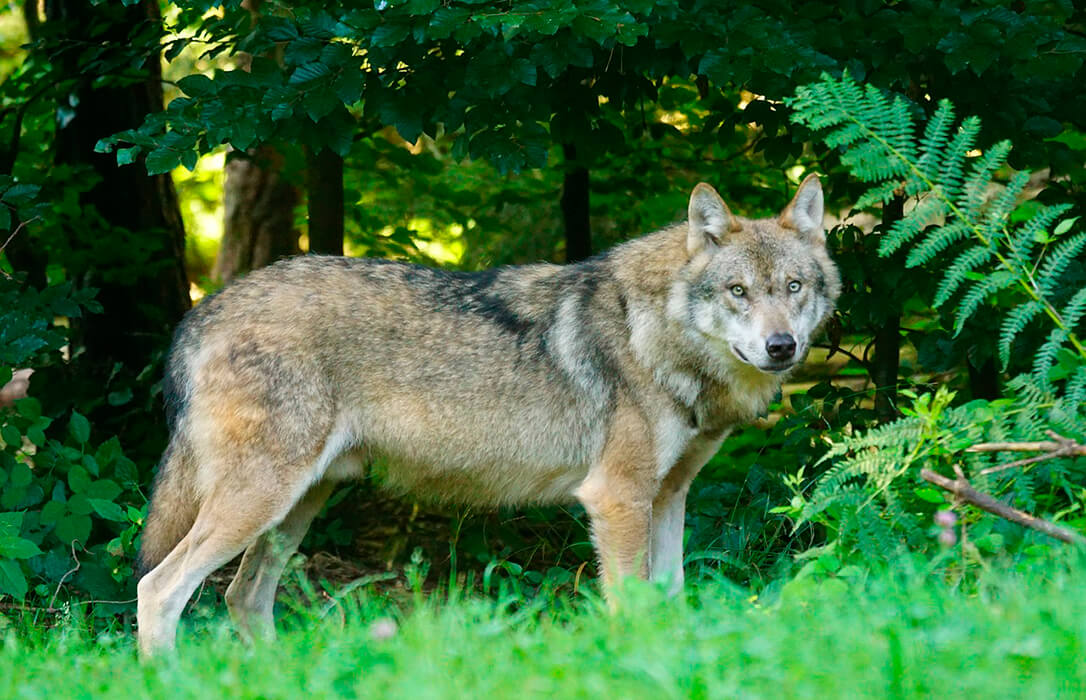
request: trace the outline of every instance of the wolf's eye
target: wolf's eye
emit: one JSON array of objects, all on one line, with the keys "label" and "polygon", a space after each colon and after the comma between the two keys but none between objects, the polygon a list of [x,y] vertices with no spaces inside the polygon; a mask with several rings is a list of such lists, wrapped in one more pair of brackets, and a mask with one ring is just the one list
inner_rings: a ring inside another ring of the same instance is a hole
[{"label": "wolf's eye", "polygon": [[788,283],[788,289],[790,293],[795,293],[799,292],[802,286],[800,282],[795,280],[793,280]]},{"label": "wolf's eye", "polygon": [[745,296],[746,292],[743,286],[739,285],[733,285],[730,289],[732,293],[735,297],[741,297]]}]

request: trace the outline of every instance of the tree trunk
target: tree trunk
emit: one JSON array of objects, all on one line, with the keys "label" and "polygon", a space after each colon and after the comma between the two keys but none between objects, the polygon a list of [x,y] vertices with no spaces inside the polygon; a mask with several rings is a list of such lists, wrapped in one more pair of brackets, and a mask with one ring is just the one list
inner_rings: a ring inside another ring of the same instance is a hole
[{"label": "tree trunk", "polygon": [[566,167],[561,198],[560,202],[565,226],[566,256],[567,262],[575,262],[592,256],[592,246],[589,214],[590,200],[590,191],[589,170],[583,165],[577,163],[577,155],[575,145],[566,143],[563,147]]},{"label": "tree trunk", "polygon": [[309,252],[336,255],[343,255],[344,221],[343,158],[325,147],[316,153],[311,149],[306,149],[307,169],[307,202],[309,233]]},{"label": "tree trunk", "polygon": [[[82,197],[81,204],[93,208],[108,228],[90,233],[93,223],[74,233],[69,243],[73,253],[71,274],[100,289],[97,297],[105,311],[86,320],[83,336],[88,358],[99,363],[123,362],[136,368],[145,365],[154,349],[167,344],[172,328],[190,306],[189,287],[184,267],[184,229],[171,175],[148,176],[141,164],[118,168],[113,155],[94,152],[99,139],[139,125],[147,114],[164,108],[158,43],[160,20],[158,3],[148,0],[126,8],[114,3],[96,5],[82,0],[47,0],[46,17],[63,42],[70,42],[73,48],[60,56],[68,76],[87,76],[59,100],[55,159],[58,164],[91,167],[98,180]],[[83,49],[100,47],[135,53],[145,46],[146,60],[137,68],[146,78],[131,84],[93,85],[93,72],[85,72]]]},{"label": "tree trunk", "polygon": [[[294,226],[294,208],[299,199],[298,189],[282,177],[284,157],[277,147],[266,144],[242,153],[233,150],[227,155],[224,184],[224,222],[223,235],[211,278],[224,286],[236,277],[285,257],[299,253],[298,232]],[[242,7],[248,9],[254,27],[259,20],[261,0],[243,0]],[[239,51],[234,60],[238,67],[247,71],[251,69],[252,55]],[[264,55],[278,59],[282,49],[278,48]]]},{"label": "tree trunk", "polygon": [[236,277],[285,257],[299,253],[298,233],[294,226],[293,210],[298,200],[298,190],[281,176],[283,157],[273,146],[263,146],[249,150],[248,154],[229,153],[225,169],[224,196],[224,224],[223,235],[212,276],[218,282],[226,284]]},{"label": "tree trunk", "polygon": [[[898,416],[897,403],[897,385],[900,362],[901,322],[901,309],[895,302],[896,296],[892,290],[887,288],[884,279],[876,272],[871,281],[872,294],[877,298],[885,300],[885,313],[880,326],[875,329],[874,340],[874,354],[871,364],[871,375],[876,388],[875,399],[876,413],[880,421],[894,420]],[[904,197],[899,196],[894,198],[884,206],[883,213],[882,229],[884,236],[897,221],[903,217]]]}]

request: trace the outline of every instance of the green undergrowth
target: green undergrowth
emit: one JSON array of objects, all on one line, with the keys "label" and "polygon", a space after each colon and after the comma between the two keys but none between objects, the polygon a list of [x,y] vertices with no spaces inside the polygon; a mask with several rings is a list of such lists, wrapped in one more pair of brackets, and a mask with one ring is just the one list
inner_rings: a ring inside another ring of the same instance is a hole
[{"label": "green undergrowth", "polygon": [[1081,697],[1086,685],[1086,587],[1083,563],[1066,561],[984,574],[967,589],[948,584],[944,573],[895,570],[876,575],[797,578],[761,598],[724,581],[689,586],[686,599],[665,600],[657,589],[641,583],[625,590],[623,611],[609,616],[597,598],[583,596],[564,603],[446,593],[398,601],[359,590],[335,604],[288,608],[280,623],[280,641],[248,647],[236,640],[223,615],[183,625],[177,656],[140,663],[131,635],[120,631],[91,636],[72,625],[44,631],[14,623],[0,638],[0,697],[318,698],[323,697],[612,697],[616,698],[849,697]]}]

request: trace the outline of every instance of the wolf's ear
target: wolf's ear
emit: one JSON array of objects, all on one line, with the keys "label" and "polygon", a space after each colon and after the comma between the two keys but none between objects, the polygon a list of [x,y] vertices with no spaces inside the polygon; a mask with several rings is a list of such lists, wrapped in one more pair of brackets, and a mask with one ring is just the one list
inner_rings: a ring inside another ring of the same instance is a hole
[{"label": "wolf's ear", "polygon": [[688,233],[687,244],[688,254],[692,257],[709,245],[719,245],[725,233],[741,229],[739,224],[715,189],[706,183],[699,183],[694,189],[691,195],[688,212]]},{"label": "wolf's ear", "polygon": [[793,229],[820,242],[824,242],[825,238],[823,227],[824,203],[822,190],[819,178],[816,174],[810,174],[803,181],[793,199],[784,209],[778,218],[782,227]]}]

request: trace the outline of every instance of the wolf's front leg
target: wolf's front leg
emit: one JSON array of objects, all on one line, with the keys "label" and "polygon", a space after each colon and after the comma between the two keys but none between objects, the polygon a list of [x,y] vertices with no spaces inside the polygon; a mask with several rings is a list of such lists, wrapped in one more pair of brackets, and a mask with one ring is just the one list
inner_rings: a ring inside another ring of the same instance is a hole
[{"label": "wolf's front leg", "polygon": [[624,577],[632,575],[647,579],[650,569],[650,536],[652,525],[652,503],[659,485],[656,475],[649,429],[638,411],[619,408],[615,414],[600,461],[592,467],[588,476],[576,491],[576,495],[585,508],[590,518],[592,539],[600,562],[605,594],[613,609],[616,604],[614,593],[616,584]]},{"label": "wolf's front leg", "polygon": [[687,448],[683,456],[665,477],[653,503],[652,511],[650,561],[651,567],[650,580],[668,583],[668,594],[673,596],[681,593],[684,582],[683,554],[684,546],[685,504],[691,483],[703,466],[719,448],[724,434],[711,438],[697,437]]},{"label": "wolf's front leg", "polygon": [[614,607],[616,603],[614,593],[616,586],[623,578],[633,575],[646,579],[650,570],[650,535],[652,515],[651,501],[640,499],[626,499],[608,492],[608,484],[595,485],[587,481],[578,491],[578,496],[585,507],[591,522],[591,534],[600,564],[604,591],[609,603]]},{"label": "wolf's front leg", "polygon": [[681,592],[684,584],[683,547],[685,516],[685,502],[688,488],[683,488],[679,491],[671,490],[661,493],[653,503],[652,512],[650,575],[651,581],[665,583],[668,587],[668,596],[674,596]]}]

